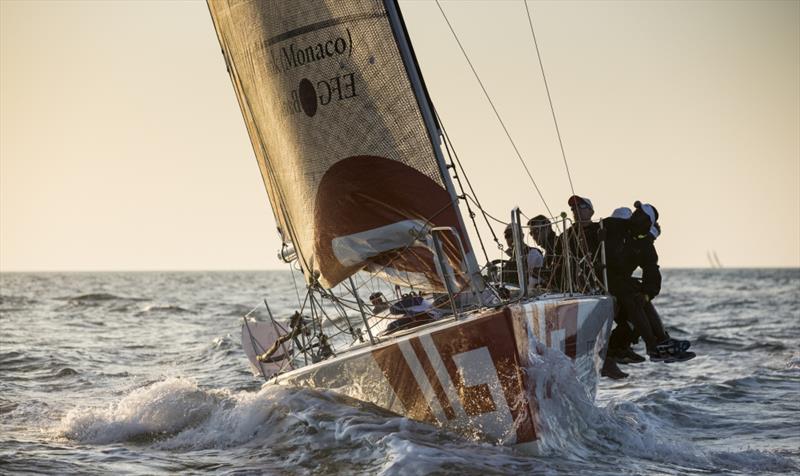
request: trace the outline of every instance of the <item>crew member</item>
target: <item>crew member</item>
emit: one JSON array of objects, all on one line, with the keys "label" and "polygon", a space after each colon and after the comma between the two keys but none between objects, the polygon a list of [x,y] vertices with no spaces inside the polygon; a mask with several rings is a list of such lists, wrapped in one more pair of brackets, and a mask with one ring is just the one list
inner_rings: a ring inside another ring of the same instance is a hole
[{"label": "crew member", "polygon": [[561,268],[558,261],[561,256],[561,242],[552,227],[550,220],[545,215],[537,215],[528,221],[529,232],[535,243],[544,250],[544,256],[542,267],[539,273],[540,282],[547,288],[553,290],[561,290],[561,282],[560,280]]},{"label": "crew member", "polygon": [[[635,210],[628,220],[612,218],[604,220],[604,228],[606,232],[606,249],[609,290],[618,300],[621,311],[633,326],[634,331],[644,340],[650,360],[670,362],[689,360],[696,355],[691,352],[687,352],[688,342],[671,339],[664,329],[663,324],[651,302],[661,291],[661,275],[658,263],[658,256],[654,246],[654,240],[660,233],[657,210],[651,205],[638,202],[634,204]],[[632,273],[637,267],[642,269],[641,281],[633,278]]]}]

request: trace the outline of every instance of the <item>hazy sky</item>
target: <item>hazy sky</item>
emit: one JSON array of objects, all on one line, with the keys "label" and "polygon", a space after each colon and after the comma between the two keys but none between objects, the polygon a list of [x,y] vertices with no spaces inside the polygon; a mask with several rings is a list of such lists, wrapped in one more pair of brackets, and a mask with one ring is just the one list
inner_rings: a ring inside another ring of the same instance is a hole
[{"label": "hazy sky", "polygon": [[[205,3],[197,1],[0,1],[0,270],[121,270],[282,268],[275,256],[279,243],[265,192]],[[653,203],[660,211],[663,236],[656,242],[663,267],[707,266],[706,251],[715,249],[724,266],[800,266],[800,1],[635,2],[529,2],[577,193],[591,197],[599,216],[639,199]],[[522,2],[516,1],[446,1],[442,4],[553,210],[564,210],[570,193]],[[515,203],[530,217],[544,210],[432,0],[400,2],[430,92],[482,202],[489,212],[506,220]]]}]

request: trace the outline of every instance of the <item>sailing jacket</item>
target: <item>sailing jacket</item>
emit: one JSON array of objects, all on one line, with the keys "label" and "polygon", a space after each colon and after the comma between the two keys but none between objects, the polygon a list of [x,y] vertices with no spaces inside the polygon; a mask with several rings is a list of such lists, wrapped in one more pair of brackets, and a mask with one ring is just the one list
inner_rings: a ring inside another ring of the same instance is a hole
[{"label": "sailing jacket", "polygon": [[[607,272],[610,293],[616,296],[644,293],[651,299],[657,296],[660,292],[662,279],[658,263],[658,257],[654,244],[654,239],[652,235],[634,236],[630,229],[628,220],[613,218],[607,218],[602,221],[605,233]],[[636,268],[642,268],[642,279],[640,284],[632,275]]]}]

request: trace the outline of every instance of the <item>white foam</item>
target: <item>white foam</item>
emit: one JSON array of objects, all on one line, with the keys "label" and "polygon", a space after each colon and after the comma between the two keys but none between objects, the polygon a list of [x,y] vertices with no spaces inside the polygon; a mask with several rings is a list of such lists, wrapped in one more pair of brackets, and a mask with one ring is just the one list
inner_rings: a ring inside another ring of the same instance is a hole
[{"label": "white foam", "polygon": [[60,436],[87,443],[106,443],[145,438],[153,438],[176,433],[207,418],[218,401],[211,394],[199,389],[193,380],[179,378],[170,378],[136,390],[105,408],[76,408],[69,411],[56,429],[56,433]]},{"label": "white foam", "polygon": [[576,460],[592,461],[599,453],[614,458],[632,458],[671,465],[683,465],[706,471],[725,469],[752,469],[769,468],[776,471],[795,470],[795,465],[789,459],[773,453],[748,449],[733,452],[706,451],[681,434],[682,430],[645,411],[633,402],[612,400],[604,407],[596,406],[576,377],[570,360],[560,352],[545,348],[540,348],[530,356],[533,368],[528,371],[536,380],[535,394],[539,407],[537,426],[542,431],[539,447],[541,454]]},{"label": "white foam", "polygon": [[537,425],[543,433],[540,445],[543,457],[533,458],[510,449],[463,439],[426,424],[400,417],[368,405],[355,403],[329,392],[270,385],[256,391],[203,390],[190,378],[170,378],[138,389],[104,408],[77,408],[68,412],[55,430],[58,436],[90,444],[125,442],[144,443],[161,450],[184,451],[233,448],[268,448],[267,453],[281,456],[280,464],[289,469],[301,465],[314,465],[319,459],[371,474],[425,474],[445,467],[470,468],[483,473],[534,471],[549,467],[561,472],[567,467],[583,472],[608,462],[597,462],[597,454],[608,455],[611,460],[630,459],[629,465],[652,461],[655,469],[678,464],[703,471],[768,468],[777,471],[794,469],[790,460],[771,453],[752,450],[729,452],[708,452],[688,441],[677,441],[680,431],[629,401],[611,402],[603,407],[596,406],[576,377],[570,360],[558,352],[540,348],[541,353],[531,356],[536,367],[536,395],[541,409]]}]

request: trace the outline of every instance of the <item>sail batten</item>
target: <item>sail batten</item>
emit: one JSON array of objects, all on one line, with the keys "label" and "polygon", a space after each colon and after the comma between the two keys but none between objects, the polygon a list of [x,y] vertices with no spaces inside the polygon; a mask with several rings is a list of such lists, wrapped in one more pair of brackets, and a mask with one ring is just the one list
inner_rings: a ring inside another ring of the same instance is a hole
[{"label": "sail batten", "polygon": [[444,289],[432,254],[422,238],[431,227],[453,227],[466,248],[464,256],[456,238],[444,243],[446,258],[459,270],[471,254],[455,195],[442,158],[428,100],[408,63],[409,48],[398,29],[395,5],[374,0],[337,1],[331,0],[293,0],[269,2],[208,0],[210,10],[270,201],[284,241],[293,243],[307,279],[329,288],[364,268],[387,276],[416,275],[433,290]]}]

